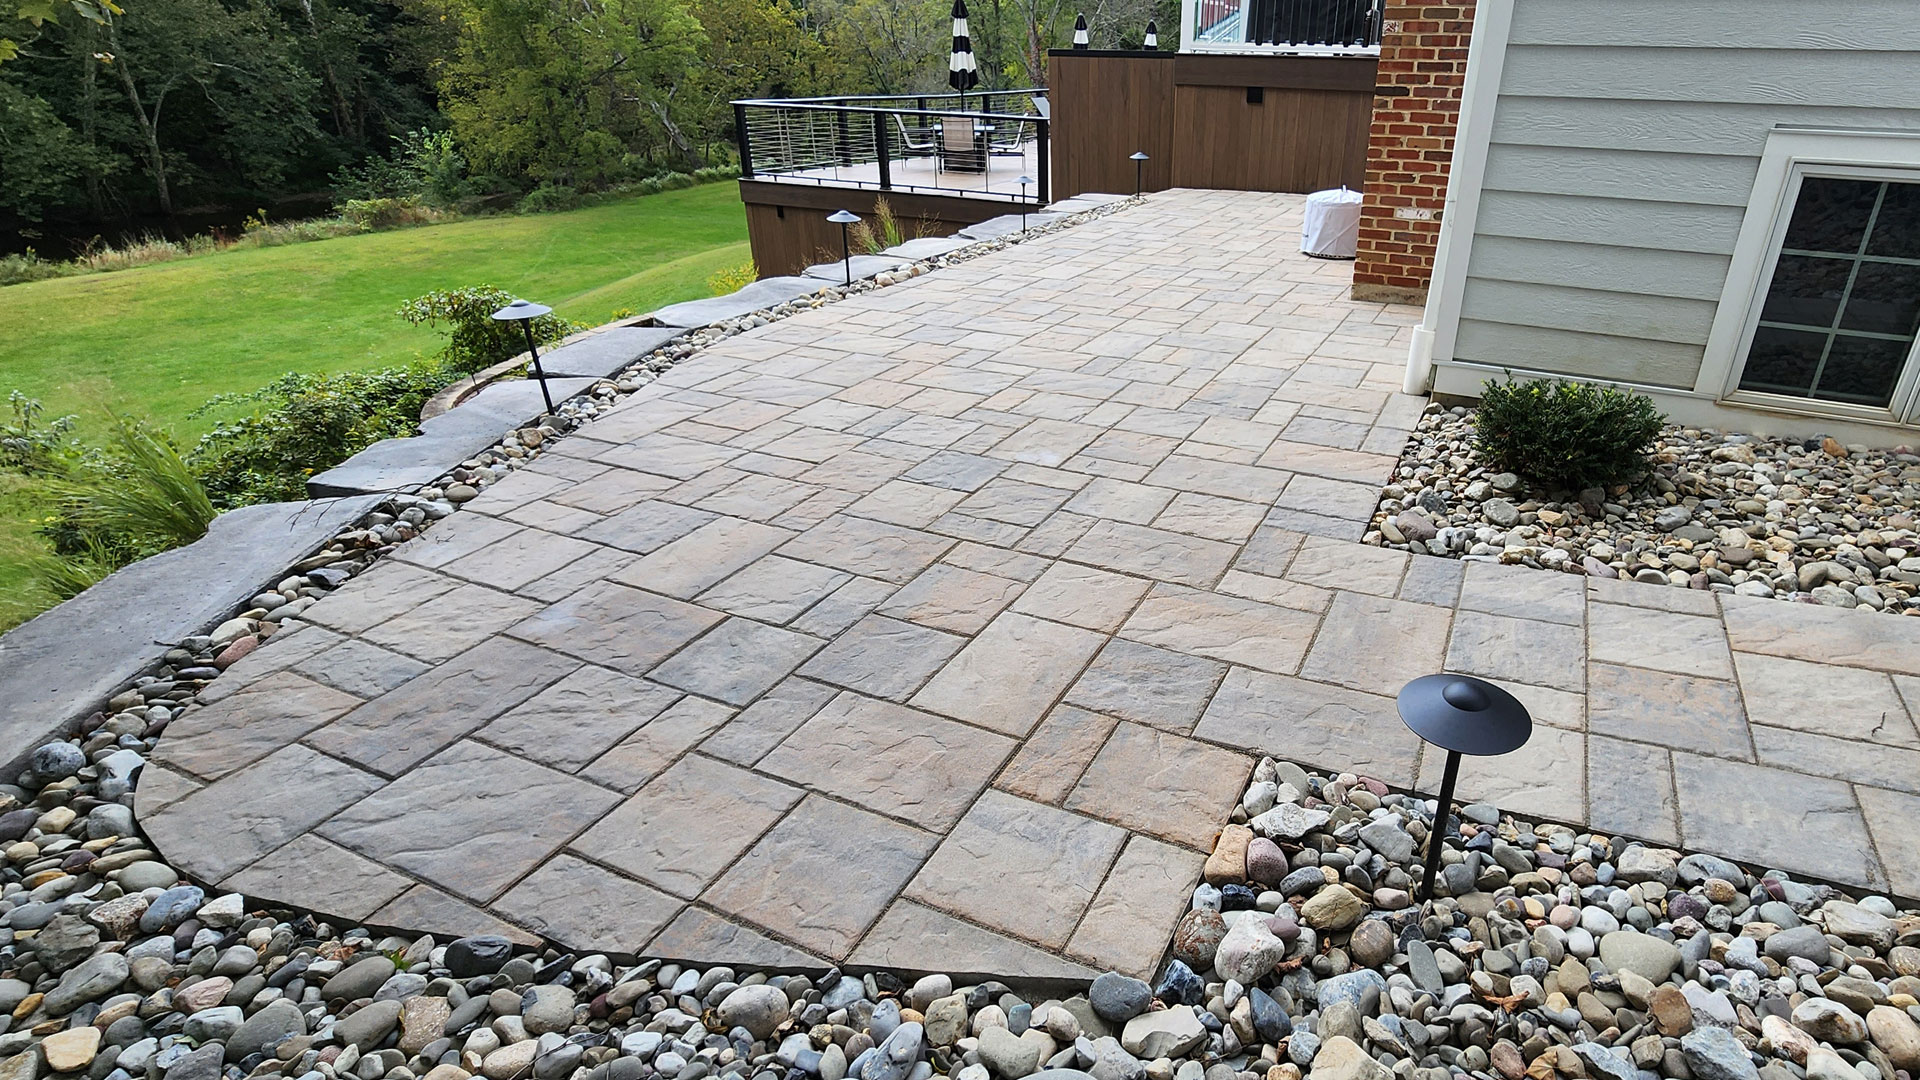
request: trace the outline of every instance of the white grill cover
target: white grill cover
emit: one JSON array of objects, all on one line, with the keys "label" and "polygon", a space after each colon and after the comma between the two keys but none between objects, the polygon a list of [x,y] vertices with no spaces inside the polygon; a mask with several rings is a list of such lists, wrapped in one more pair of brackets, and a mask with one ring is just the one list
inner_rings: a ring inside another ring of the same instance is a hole
[{"label": "white grill cover", "polygon": [[1357,248],[1357,233],[1363,195],[1344,187],[1316,192],[1307,196],[1302,232],[1302,251],[1315,257],[1350,259],[1355,257]]}]

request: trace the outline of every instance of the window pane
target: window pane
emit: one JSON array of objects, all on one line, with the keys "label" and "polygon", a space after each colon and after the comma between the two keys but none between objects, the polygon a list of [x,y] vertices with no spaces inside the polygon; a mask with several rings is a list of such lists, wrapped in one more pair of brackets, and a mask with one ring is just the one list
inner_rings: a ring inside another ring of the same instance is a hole
[{"label": "window pane", "polygon": [[1906,183],[1890,183],[1875,223],[1873,237],[1868,246],[1868,254],[1902,258],[1920,258],[1920,184]]},{"label": "window pane", "polygon": [[1911,343],[1881,339],[1859,338],[1841,335],[1835,338],[1813,396],[1821,399],[1851,402],[1884,407],[1889,404]]},{"label": "window pane", "polygon": [[1785,241],[1786,248],[1852,254],[1858,252],[1881,182],[1860,180],[1808,177],[1803,182]]},{"label": "window pane", "polygon": [[1779,259],[1762,312],[1762,320],[1823,327],[1832,327],[1853,263],[1847,260],[1783,254]]},{"label": "window pane", "polygon": [[1860,266],[1840,325],[1847,329],[1912,337],[1920,318],[1920,266],[1864,262]]},{"label": "window pane", "polygon": [[1756,330],[1741,384],[1741,389],[1807,396],[1828,335],[1801,331],[1784,330],[1762,326]]}]

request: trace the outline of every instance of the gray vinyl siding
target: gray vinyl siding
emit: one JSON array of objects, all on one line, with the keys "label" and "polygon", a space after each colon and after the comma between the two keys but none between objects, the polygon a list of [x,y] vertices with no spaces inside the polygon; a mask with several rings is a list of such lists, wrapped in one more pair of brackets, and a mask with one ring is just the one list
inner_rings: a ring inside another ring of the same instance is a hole
[{"label": "gray vinyl siding", "polygon": [[1466,361],[1690,389],[1697,374],[1769,129],[1780,125],[1920,131],[1920,21],[1887,0],[1831,0],[1815,5],[1777,0],[1516,0],[1494,120],[1453,358]]}]

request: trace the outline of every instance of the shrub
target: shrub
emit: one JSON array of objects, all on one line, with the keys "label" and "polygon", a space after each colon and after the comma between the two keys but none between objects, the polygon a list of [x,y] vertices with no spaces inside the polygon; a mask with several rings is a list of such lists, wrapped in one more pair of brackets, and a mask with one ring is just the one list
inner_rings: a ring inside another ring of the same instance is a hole
[{"label": "shrub", "polygon": [[422,361],[398,367],[337,374],[291,373],[253,392],[215,397],[194,414],[251,404],[249,415],[220,424],[199,440],[189,458],[215,503],[224,508],[268,501],[287,501],[305,498],[305,480],[382,439],[416,434],[421,406],[454,376],[439,362]]},{"label": "shrub", "polygon": [[569,187],[543,183],[526,194],[516,205],[517,212],[525,214],[554,212],[574,209],[582,205],[583,199],[581,193]]},{"label": "shrub", "polygon": [[[525,332],[518,323],[494,321],[490,314],[512,302],[514,295],[489,284],[434,292],[410,300],[399,309],[400,316],[411,324],[434,326],[447,323],[449,339],[439,358],[455,375],[474,373],[509,359],[525,350]],[[556,341],[583,327],[552,313],[531,320],[535,340],[542,345]]]},{"label": "shrub", "polygon": [[119,565],[198,540],[217,513],[207,493],[169,439],[142,424],[116,417],[108,446],[92,451],[63,477],[46,483],[58,512],[41,530],[54,542],[56,553]]},{"label": "shrub", "polygon": [[39,417],[45,409],[38,400],[27,397],[18,390],[12,390],[7,398],[13,419],[0,425],[0,469],[27,475],[59,475],[70,467],[79,452],[71,434],[77,418],[69,414],[44,422]]},{"label": "shrub", "polygon": [[341,206],[341,216],[363,232],[429,223],[439,219],[444,215],[412,199],[383,198],[366,200],[349,200]]},{"label": "shrub", "polygon": [[735,292],[756,280],[758,276],[757,265],[750,259],[744,263],[722,269],[708,278],[707,283],[712,296],[723,296]]},{"label": "shrub", "polygon": [[1574,490],[1635,480],[1647,470],[1647,451],[1666,420],[1647,396],[1593,384],[1543,380],[1486,382],[1475,420],[1475,448],[1483,457],[1548,490]]},{"label": "shrub", "polygon": [[76,271],[67,264],[53,262],[40,257],[34,249],[28,247],[24,252],[0,255],[0,286],[70,275]]}]

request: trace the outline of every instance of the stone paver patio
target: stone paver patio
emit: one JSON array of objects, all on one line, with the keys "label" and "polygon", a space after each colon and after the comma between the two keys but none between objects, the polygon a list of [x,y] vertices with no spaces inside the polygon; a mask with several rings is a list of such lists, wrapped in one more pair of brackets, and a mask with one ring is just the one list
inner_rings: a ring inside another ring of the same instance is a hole
[{"label": "stone paver patio", "polygon": [[338,592],[215,684],[206,707],[173,723],[137,793],[142,825],[174,864],[210,883],[382,925],[467,933],[512,924],[576,946],[765,965],[836,963],[1033,977],[1150,971],[1259,752],[1432,791],[1440,765],[1397,720],[1391,695],[1409,678],[1444,668],[1501,680],[1533,708],[1538,730],[1522,752],[1466,766],[1462,793],[1523,812],[1920,896],[1920,621],[1406,555],[1355,542],[1423,402],[1396,392],[1413,310],[1346,300],[1347,266],[1296,255],[1302,199],[1268,194],[1171,191],[1118,215],[729,339],[679,367]]}]

